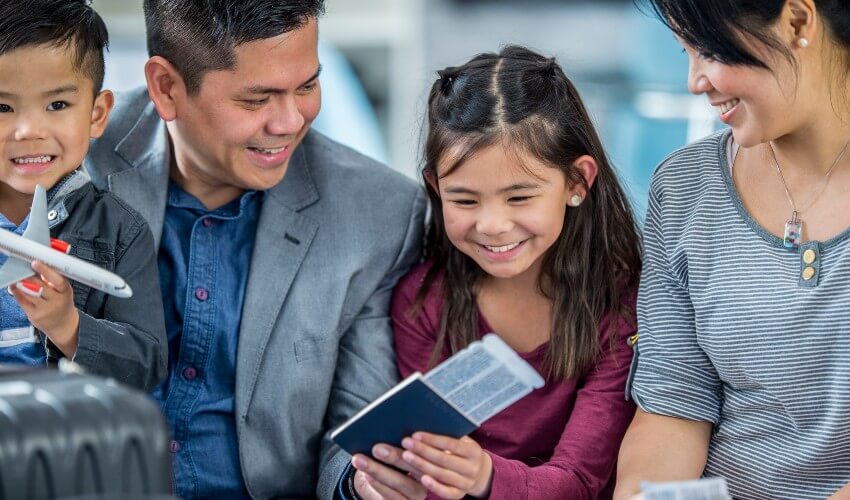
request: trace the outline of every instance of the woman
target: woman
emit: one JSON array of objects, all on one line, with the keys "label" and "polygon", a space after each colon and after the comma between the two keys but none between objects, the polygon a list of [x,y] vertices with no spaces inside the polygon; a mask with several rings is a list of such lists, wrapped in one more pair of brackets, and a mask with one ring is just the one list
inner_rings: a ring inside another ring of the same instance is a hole
[{"label": "woman", "polygon": [[706,0],[699,2],[651,0],[652,7],[681,41],[690,62],[689,90],[705,94],[729,128],[670,155],[654,174],[645,229],[645,258],[638,303],[639,332],[630,391],[639,408],[621,447],[615,498],[627,499],[640,491],[640,482],[724,476],[734,498],[826,498],[850,482],[850,195],[850,94],[846,84],[850,69],[850,3],[843,0]]}]

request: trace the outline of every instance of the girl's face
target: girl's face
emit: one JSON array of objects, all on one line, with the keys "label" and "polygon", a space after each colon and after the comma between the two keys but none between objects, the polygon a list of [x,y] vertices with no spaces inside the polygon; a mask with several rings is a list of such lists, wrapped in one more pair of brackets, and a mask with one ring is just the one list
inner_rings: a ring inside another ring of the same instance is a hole
[{"label": "girl's face", "polygon": [[805,91],[810,85],[802,71],[797,79],[793,66],[781,55],[762,57],[772,67],[773,71],[756,67],[724,64],[698,53],[692,47],[684,46],[689,59],[688,87],[690,92],[705,95],[718,114],[720,120],[731,127],[736,141],[743,147],[751,147],[797,130],[809,114],[811,103]]},{"label": "girl's face", "polygon": [[518,157],[499,143],[478,152],[448,175],[441,176],[438,182],[447,236],[456,248],[473,259],[489,275],[499,278],[514,278],[529,272],[539,274],[541,258],[557,240],[562,230],[567,202],[572,195],[565,174],[559,169],[544,163],[529,155],[521,155],[522,164],[518,164]]}]

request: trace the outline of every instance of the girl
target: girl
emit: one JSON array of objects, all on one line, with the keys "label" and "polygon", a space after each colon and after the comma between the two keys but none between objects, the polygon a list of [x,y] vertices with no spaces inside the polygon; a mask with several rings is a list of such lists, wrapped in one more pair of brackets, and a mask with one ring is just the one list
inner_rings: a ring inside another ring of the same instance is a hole
[{"label": "girl", "polygon": [[638,306],[639,330],[631,392],[639,408],[620,452],[617,499],[638,493],[640,481],[725,476],[734,498],[825,498],[850,481],[850,222],[850,97],[846,85],[850,67],[850,3],[845,0],[704,0],[700,2],[653,0],[651,5],[680,39],[690,61],[689,86],[692,93],[704,93],[730,128],[674,153],[661,164],[653,179],[645,231],[645,260]]},{"label": "girl", "polygon": [[[623,394],[631,352],[626,339],[635,332],[633,298],[640,267],[639,239],[630,209],[577,92],[555,61],[520,47],[507,47],[499,54],[481,54],[462,66],[442,70],[430,93],[424,175],[433,215],[424,264],[414,268],[395,290],[393,314],[398,366],[403,377],[417,370],[424,371],[492,330],[546,377],[547,384],[485,423],[470,436],[460,439],[417,433],[403,441],[404,450],[378,444],[373,455],[382,462],[360,455],[354,457],[355,488],[365,498],[421,495],[425,490],[438,497],[541,498],[609,498],[617,448],[634,409]],[[407,477],[385,466],[381,462],[411,472]]]}]

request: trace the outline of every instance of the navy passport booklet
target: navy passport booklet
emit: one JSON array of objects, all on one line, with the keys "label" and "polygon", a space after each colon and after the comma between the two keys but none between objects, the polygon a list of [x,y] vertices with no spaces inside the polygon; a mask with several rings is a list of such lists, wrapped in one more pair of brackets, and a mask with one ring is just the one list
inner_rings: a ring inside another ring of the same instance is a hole
[{"label": "navy passport booklet", "polygon": [[488,419],[534,390],[543,386],[544,382],[540,375],[495,334],[488,334],[457,353],[424,375],[418,372],[412,374],[330,433],[332,440],[351,454],[360,453],[371,455],[371,448],[379,442],[399,446],[402,439],[418,431],[461,437],[471,432]]}]

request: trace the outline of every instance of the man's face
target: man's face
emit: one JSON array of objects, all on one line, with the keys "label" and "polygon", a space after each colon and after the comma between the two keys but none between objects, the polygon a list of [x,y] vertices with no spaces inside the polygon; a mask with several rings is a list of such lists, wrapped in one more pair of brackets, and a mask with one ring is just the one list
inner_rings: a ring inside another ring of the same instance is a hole
[{"label": "man's face", "polygon": [[[216,192],[234,193],[247,190],[266,190],[276,185],[283,179],[293,152],[305,135],[320,109],[321,97],[319,82],[318,31],[315,19],[311,19],[304,27],[276,37],[244,43],[235,48],[236,66],[231,70],[212,71],[205,74],[197,94],[175,99],[176,119],[167,123],[174,149],[177,172],[172,173],[194,187],[193,191],[214,196]],[[209,206],[203,196],[198,197]]]}]

